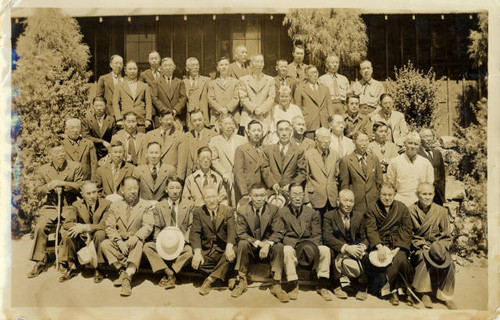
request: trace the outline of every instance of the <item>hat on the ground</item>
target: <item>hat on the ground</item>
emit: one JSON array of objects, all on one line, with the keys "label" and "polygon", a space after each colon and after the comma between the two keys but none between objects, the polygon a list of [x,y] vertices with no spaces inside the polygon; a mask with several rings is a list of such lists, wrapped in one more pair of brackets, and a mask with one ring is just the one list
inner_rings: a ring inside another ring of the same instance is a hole
[{"label": "hat on the ground", "polygon": [[315,270],[319,262],[319,250],[317,245],[313,242],[309,240],[300,241],[296,247],[296,254],[299,265],[303,267],[311,267]]},{"label": "hat on the ground", "polygon": [[360,276],[363,272],[362,266],[359,260],[354,259],[346,254],[339,253],[335,259],[335,267],[338,272],[342,275],[344,275],[350,278],[356,278]]},{"label": "hat on the ground", "polygon": [[168,260],[173,260],[177,258],[183,250],[184,246],[184,236],[181,230],[176,227],[172,226],[164,229],[159,233],[156,242],[156,247],[157,251],[161,258]]},{"label": "hat on the ground", "polygon": [[386,258],[383,262],[378,259],[378,253],[377,255],[378,250],[374,250],[369,253],[369,260],[373,266],[382,268],[387,266],[392,262],[393,258],[393,254],[389,248],[385,246],[383,247],[386,252]]},{"label": "hat on the ground", "polygon": [[89,239],[91,238],[90,237],[87,233],[87,241],[86,245],[77,252],[77,254],[78,260],[81,265],[91,264],[94,268],[97,267],[97,255],[95,246],[93,241]]},{"label": "hat on the ground", "polygon": [[277,206],[278,208],[282,208],[287,202],[286,198],[283,195],[279,194],[272,194],[272,195],[268,197],[267,202],[270,204]]},{"label": "hat on the ground", "polygon": [[436,268],[446,268],[450,266],[451,262],[451,255],[445,247],[441,241],[434,241],[430,246],[429,250],[424,250],[423,253],[424,257],[430,265]]}]

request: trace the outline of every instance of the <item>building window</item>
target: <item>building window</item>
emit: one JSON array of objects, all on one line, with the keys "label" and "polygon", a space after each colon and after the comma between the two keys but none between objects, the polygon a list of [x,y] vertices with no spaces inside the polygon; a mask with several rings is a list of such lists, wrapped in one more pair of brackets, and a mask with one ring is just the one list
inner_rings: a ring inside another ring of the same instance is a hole
[{"label": "building window", "polygon": [[254,54],[261,53],[262,20],[257,17],[247,16],[247,20],[242,20],[240,15],[237,19],[219,20],[217,28],[218,32],[218,36],[220,43],[218,56],[225,56],[230,57],[234,60],[232,53],[235,48],[240,45],[244,45],[248,51],[248,57]]},{"label": "building window", "polygon": [[148,66],[148,56],[151,51],[156,50],[156,34],[151,33],[149,34],[140,33],[142,34],[126,34],[125,41],[125,52],[126,60],[133,60],[137,63],[139,68],[142,69]]}]

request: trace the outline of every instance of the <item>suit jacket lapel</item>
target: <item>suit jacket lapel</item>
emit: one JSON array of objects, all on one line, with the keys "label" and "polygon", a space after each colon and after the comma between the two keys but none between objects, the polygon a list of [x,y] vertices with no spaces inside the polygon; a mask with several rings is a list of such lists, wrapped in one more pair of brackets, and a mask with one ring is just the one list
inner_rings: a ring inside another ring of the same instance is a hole
[{"label": "suit jacket lapel", "polygon": [[[114,93],[115,89],[115,85],[113,79],[113,77],[111,73],[108,73],[108,77],[106,77],[106,81],[108,84],[109,89],[110,87],[111,93]],[[120,83],[120,81],[118,81],[118,86]]]},{"label": "suit jacket lapel", "polygon": [[301,237],[302,233],[302,231],[301,227],[297,218],[293,212],[293,210],[290,206],[289,211],[289,220],[292,227],[298,236]]},{"label": "suit jacket lapel", "polygon": [[318,91],[319,93],[319,88],[313,92],[313,91],[309,85],[305,83],[304,86],[305,87],[304,90],[305,93],[310,96],[310,97],[317,106],[319,107],[320,103],[319,102]]},{"label": "suit jacket lapel", "polygon": [[155,189],[155,184],[153,180],[149,166],[145,165],[142,169],[143,170],[142,175],[144,179],[143,179],[149,188],[154,191]]},{"label": "suit jacket lapel", "polygon": [[287,152],[283,161],[283,171],[284,171],[290,162],[294,155],[295,154],[296,146],[290,143],[289,142]]},{"label": "suit jacket lapel", "polygon": [[154,190],[157,190],[165,179],[167,178],[167,173],[168,173],[165,167],[164,166],[160,166],[157,178],[156,179],[154,185]]},{"label": "suit jacket lapel", "polygon": [[222,212],[221,207],[219,206],[215,220],[216,230],[217,231],[218,231],[223,221],[225,212]]},{"label": "suit jacket lapel", "polygon": [[77,209],[82,220],[83,220],[85,224],[91,224],[89,212],[87,207],[85,203],[83,202],[79,204]]},{"label": "suit jacket lapel", "polygon": [[[357,157],[356,154],[352,153],[352,154],[348,156],[350,157],[349,159],[351,163],[354,168],[362,178],[366,180],[366,177],[362,170]],[[368,168],[368,164],[367,167]],[[368,169],[366,170],[368,171]]]},{"label": "suit jacket lapel", "polygon": [[[134,102],[135,101],[135,97],[132,94],[130,90],[130,88],[127,82],[124,82],[119,84],[123,89],[131,98]],[[137,89],[136,91],[138,91]]]},{"label": "suit jacket lapel", "polygon": [[270,220],[270,213],[269,206],[265,205],[265,208],[262,214],[261,223],[261,233],[262,237],[264,237],[266,229]]},{"label": "suit jacket lapel", "polygon": [[306,228],[307,222],[310,218],[310,216],[304,212],[303,209],[299,217],[299,222],[301,230],[301,232],[299,235],[301,239],[304,233]]},{"label": "suit jacket lapel", "polygon": [[255,238],[256,236],[255,224],[256,214],[253,210],[252,204],[251,206],[250,204],[248,212],[245,215],[253,237]]},{"label": "suit jacket lapel", "polygon": [[250,145],[249,146],[246,151],[250,158],[251,157],[254,161],[259,162],[258,156],[256,151],[254,147]]},{"label": "suit jacket lapel", "polygon": [[[322,171],[326,176],[327,174],[327,172],[325,164],[323,161],[322,156],[316,148],[315,151],[313,155],[313,158],[316,163],[318,166]],[[331,151],[329,156],[330,158],[331,153]],[[328,158],[327,161],[328,163]]]},{"label": "suit jacket lapel", "polygon": [[96,205],[96,209],[93,215],[93,223],[96,224],[100,222],[101,218],[106,207],[107,206],[102,205],[98,198]]},{"label": "suit jacket lapel", "polygon": [[[347,235],[345,231],[345,227],[341,216],[341,212],[338,210],[336,210],[334,216],[334,221],[341,232],[345,238],[346,239],[347,239]],[[352,224],[351,227],[352,229]]]},{"label": "suit jacket lapel", "polygon": [[215,234],[216,230],[214,228],[214,224],[213,224],[211,219],[210,214],[208,211],[208,210],[204,205],[203,210],[203,214],[201,218],[205,221],[205,224],[209,227],[211,231]]}]

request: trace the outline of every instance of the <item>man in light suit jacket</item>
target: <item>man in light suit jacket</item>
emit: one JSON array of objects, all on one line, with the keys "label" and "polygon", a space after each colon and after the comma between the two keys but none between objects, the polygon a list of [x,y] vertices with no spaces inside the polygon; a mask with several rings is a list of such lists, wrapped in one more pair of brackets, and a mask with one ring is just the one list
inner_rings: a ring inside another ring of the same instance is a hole
[{"label": "man in light suit jacket", "polygon": [[139,78],[142,82],[146,83],[151,87],[152,87],[155,80],[161,77],[160,68],[159,70],[160,63],[161,57],[160,59],[160,54],[156,51],[151,51],[148,56],[148,60],[150,67],[150,68],[146,70],[141,72]]},{"label": "man in light suit jacket", "polygon": [[231,263],[235,260],[236,256],[234,248],[236,241],[236,234],[234,216],[234,211],[232,208],[219,203],[219,196],[215,187],[210,186],[206,186],[203,191],[203,195],[205,204],[201,207],[196,207],[193,212],[193,222],[190,233],[190,242],[194,253],[192,261],[192,267],[208,275],[199,290],[200,295],[205,295],[209,293],[213,282],[217,279],[224,280]]},{"label": "man in light suit jacket", "polygon": [[294,101],[302,110],[306,123],[306,136],[312,139],[315,130],[321,127],[327,128],[330,119],[334,113],[330,93],[327,87],[318,83],[318,71],[316,67],[312,65],[305,66],[306,81],[302,81],[296,86]]},{"label": "man in light suit jacket", "polygon": [[240,82],[239,93],[242,107],[240,125],[242,127],[246,127],[250,120],[255,119],[261,121],[263,125],[264,135],[265,136],[269,130],[271,122],[271,110],[276,96],[274,79],[270,76],[263,74],[264,62],[264,56],[259,54],[260,55],[252,55],[250,65],[251,73],[240,78]]},{"label": "man in light suit jacket", "polygon": [[344,116],[339,114],[335,114],[332,118],[330,122],[331,138],[331,142],[330,147],[338,153],[341,158],[351,153],[355,150],[355,146],[352,140],[344,135],[345,123]]},{"label": "man in light suit jacket", "polygon": [[434,202],[442,206],[446,201],[445,187],[446,181],[446,174],[443,157],[441,151],[433,146],[434,142],[434,134],[432,130],[428,129],[422,129],[419,133],[421,140],[422,144],[418,152],[418,154],[428,159],[432,165],[434,170],[434,181],[435,191]]},{"label": "man in light suit jacket", "polygon": [[380,97],[381,110],[373,115],[371,118],[373,123],[378,121],[386,123],[390,131],[388,136],[388,140],[394,143],[400,147],[403,147],[404,143],[405,136],[409,133],[409,130],[403,113],[393,110],[394,101],[392,96],[389,94],[382,94]]},{"label": "man in light suit jacket", "polygon": [[65,128],[65,133],[66,137],[62,142],[63,145],[66,152],[66,158],[69,160],[80,163],[82,170],[83,180],[89,180],[94,179],[97,168],[97,158],[95,146],[92,141],[81,137],[81,122],[79,119],[71,118],[66,121]]},{"label": "man in light suit jacket", "polygon": [[226,57],[221,57],[217,65],[217,69],[221,76],[209,82],[208,87],[208,101],[210,109],[210,127],[212,128],[218,125],[219,117],[223,114],[231,113],[238,123],[240,119],[239,100],[239,94],[238,90],[239,80],[229,76],[229,59]]},{"label": "man in light suit jacket", "polygon": [[134,61],[128,61],[125,67],[125,71],[126,79],[116,87],[113,97],[113,103],[114,115],[118,126],[121,126],[123,122],[123,114],[128,111],[133,110],[137,115],[137,120],[140,131],[144,132],[152,123],[152,110],[151,91],[149,85],[137,80],[137,74],[138,70],[137,65]]},{"label": "man in light suit jacket", "polygon": [[113,70],[111,72],[106,74],[99,77],[96,89],[96,96],[103,97],[106,101],[106,111],[109,116],[113,117],[115,116],[113,106],[113,98],[116,86],[123,82],[123,78],[121,74],[123,67],[123,58],[119,55],[115,54],[110,57],[110,66]]},{"label": "man in light suit jacket", "polygon": [[288,294],[282,289],[280,284],[282,276],[283,262],[283,246],[281,243],[283,236],[283,227],[278,212],[278,207],[266,203],[267,196],[265,184],[259,183],[251,185],[250,196],[251,200],[248,204],[240,206],[237,210],[237,217],[236,224],[237,234],[239,239],[237,253],[237,261],[235,267],[239,275],[239,283],[234,289],[231,295],[233,297],[239,297],[247,288],[247,275],[249,266],[251,262],[263,261],[269,264],[273,277],[273,284],[270,292],[277,297],[281,302],[289,302]]},{"label": "man in light suit jacket", "polygon": [[99,197],[97,185],[93,182],[87,181],[81,185],[81,194],[83,199],[76,201],[73,205],[74,208],[66,218],[63,224],[63,229],[60,247],[60,254],[59,258],[62,263],[67,263],[68,267],[68,271],[60,277],[60,283],[70,279],[76,274],[77,250],[85,246],[85,240],[82,236],[90,237],[94,243],[97,255],[97,265],[93,266],[95,270],[94,275],[94,283],[102,283],[103,277],[99,269],[105,262],[101,246],[102,241],[106,238],[105,228],[105,224],[108,214],[108,210],[111,202]]},{"label": "man in light suit jacket", "polygon": [[[162,59],[161,70],[161,76],[154,81],[151,87],[152,100],[156,116],[160,116],[165,111],[169,111],[173,113],[174,118],[178,117],[182,118],[181,125],[175,129],[182,130],[182,125],[186,124],[185,120],[186,90],[184,82],[180,79],[173,76],[176,66],[172,58],[167,57]],[[157,121],[155,119],[155,125],[158,125]]]},{"label": "man in light suit jacket", "polygon": [[108,216],[105,223],[106,227],[105,229],[107,237],[101,244],[102,250],[109,264],[119,271],[119,278],[114,281],[114,286],[122,286],[120,295],[125,296],[131,296],[131,281],[141,262],[143,245],[152,231],[154,223],[153,207],[149,201],[139,198],[139,181],[133,177],[127,177],[122,181],[123,200],[119,200],[110,205]]},{"label": "man in light suit jacket", "polygon": [[186,122],[188,125],[189,129],[192,129],[190,119],[191,113],[200,110],[202,111],[205,126],[208,127],[210,123],[208,105],[208,85],[210,78],[199,75],[200,65],[198,59],[193,57],[191,57],[186,60],[186,68],[188,75],[184,80],[187,100],[187,115]]},{"label": "man in light suit jacket", "polygon": [[229,76],[230,76],[236,79],[239,79],[244,76],[249,74],[250,73],[249,69],[246,64],[247,60],[247,49],[244,45],[239,45],[234,49],[233,54],[234,62],[229,65]]},{"label": "man in light suit jacket", "polygon": [[339,181],[340,189],[349,189],[353,191],[355,198],[354,211],[363,213],[366,212],[368,205],[377,201],[379,197],[379,190],[383,180],[380,162],[376,156],[367,153],[369,141],[367,136],[362,133],[358,133],[355,137],[355,146],[356,148],[354,152],[344,157],[340,161],[340,170]]},{"label": "man in light suit jacket", "polygon": [[165,195],[165,189],[168,179],[175,176],[175,168],[171,165],[160,162],[161,154],[161,145],[157,142],[153,141],[148,144],[146,148],[146,163],[136,167],[132,175],[140,181],[140,196],[142,199],[160,201]]},{"label": "man in light suit jacket", "polygon": [[292,52],[293,60],[288,66],[288,75],[299,82],[300,82],[305,79],[306,75],[305,74],[305,69],[306,65],[303,62],[305,54],[305,49],[303,45],[299,44],[298,45],[294,45],[294,47]]},{"label": "man in light suit jacket", "polygon": [[108,152],[108,148],[113,134],[115,131],[115,118],[106,114],[106,100],[102,97],[97,96],[93,98],[92,107],[92,113],[88,114],[82,121],[82,136],[87,139],[93,142],[95,147],[98,160],[106,156]]},{"label": "man in light suit jacket", "polygon": [[278,59],[276,62],[276,71],[279,73],[274,77],[275,83],[275,89],[276,95],[275,100],[275,104],[279,104],[279,90],[281,86],[287,86],[291,89],[292,104],[296,85],[297,84],[297,80],[288,74],[288,64],[286,60],[282,59]]},{"label": "man in light suit jacket", "polygon": [[293,131],[291,139],[291,144],[298,146],[302,151],[304,151],[315,147],[316,145],[315,141],[309,138],[305,137],[306,128],[306,124],[305,120],[303,116],[298,115],[292,118],[292,125]]},{"label": "man in light suit jacket", "polygon": [[135,168],[134,165],[125,161],[125,149],[121,141],[117,140],[111,142],[109,154],[108,156],[110,161],[101,166],[97,169],[95,181],[100,188],[102,188],[102,195],[105,197],[112,194],[118,194],[120,191],[120,185],[124,178],[132,175]]},{"label": "man in light suit jacket", "polygon": [[[182,182],[176,178],[172,178],[168,181],[166,190],[168,197],[157,203],[154,209],[154,224],[153,237],[152,241],[146,243],[143,248],[143,252],[151,266],[153,273],[163,272],[163,276],[157,285],[166,289],[174,288],[176,280],[175,275],[179,273],[183,267],[189,263],[193,255],[191,246],[189,244],[189,236],[192,223],[192,211],[194,207],[191,201],[181,201],[182,187]],[[179,228],[184,235],[184,247],[178,257],[170,261],[166,261],[159,256],[156,247],[156,241],[159,234],[163,229],[171,226]]]},{"label": "man in light suit jacket", "polygon": [[289,185],[297,175],[297,162],[301,152],[298,146],[293,145],[290,143],[290,139],[292,131],[291,123],[286,120],[280,120],[277,124],[277,132],[279,140],[278,144],[267,145],[263,147],[263,160],[261,169],[263,178],[267,186],[273,193],[282,194],[288,197],[288,189]]},{"label": "man in light suit jacket", "polygon": [[329,130],[325,128],[318,128],[315,133],[316,147],[305,151],[298,161],[298,171],[297,182],[306,182],[306,196],[312,207],[319,211],[322,215],[326,212],[333,209],[337,204],[338,189],[337,184],[337,178],[339,174],[339,156],[337,152],[330,149],[331,138]]},{"label": "man in light suit jacket", "polygon": [[137,116],[134,111],[128,111],[123,114],[123,129],[119,131],[112,137],[112,141],[120,141],[125,148],[125,161],[135,165],[141,164],[141,155],[143,152],[143,144],[145,136],[143,132],[138,132],[137,121]]},{"label": "man in light suit jacket", "polygon": [[236,148],[234,164],[235,185],[238,193],[237,194],[236,203],[243,197],[248,196],[250,187],[253,183],[262,182],[261,169],[263,158],[261,145],[263,126],[258,120],[251,120],[248,124],[247,128],[248,142]]}]

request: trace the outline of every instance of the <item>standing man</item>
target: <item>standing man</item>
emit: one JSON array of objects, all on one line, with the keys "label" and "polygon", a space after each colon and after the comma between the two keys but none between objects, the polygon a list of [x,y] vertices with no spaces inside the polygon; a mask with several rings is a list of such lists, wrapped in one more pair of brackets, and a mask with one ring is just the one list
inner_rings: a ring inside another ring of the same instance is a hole
[{"label": "standing man", "polygon": [[220,76],[214,80],[209,82],[208,87],[208,101],[210,109],[210,127],[212,128],[218,126],[218,122],[221,115],[226,114],[231,114],[239,124],[240,116],[239,103],[238,80],[229,76],[229,59],[226,57],[221,57],[218,62],[217,66]]},{"label": "standing man", "polygon": [[409,295],[410,286],[413,280],[414,272],[408,258],[412,237],[412,223],[410,214],[406,205],[395,199],[395,190],[391,184],[384,183],[381,187],[380,192],[380,197],[378,201],[369,205],[368,209],[365,215],[366,232],[371,250],[376,250],[376,257],[379,262],[384,263],[392,256],[392,262],[386,267],[376,267],[370,263],[369,270],[369,275],[375,292],[380,292],[382,297],[390,295],[389,302],[395,306],[399,304],[398,289],[402,289],[405,294],[409,294],[407,298],[409,303],[414,303],[410,293]]},{"label": "standing man", "polygon": [[368,145],[368,137],[362,133],[358,133],[355,137],[355,151],[340,160],[340,170],[339,181],[340,189],[349,189],[353,191],[355,198],[354,210],[358,212],[364,213],[370,204],[376,202],[379,197],[379,191],[380,187],[383,182],[383,177],[380,163],[377,157],[367,153]]},{"label": "standing man", "polygon": [[366,300],[367,296],[367,288],[368,280],[365,272],[367,264],[367,257],[366,250],[368,247],[368,242],[366,235],[364,221],[364,211],[353,211],[355,203],[355,195],[350,189],[344,189],[339,192],[338,208],[326,213],[323,222],[323,230],[324,244],[334,251],[335,256],[333,270],[334,286],[335,284],[334,294],[341,299],[347,299],[348,295],[344,289],[351,286],[351,279],[356,279],[359,285],[359,289],[356,294],[356,299],[361,300]]},{"label": "standing man", "polygon": [[418,202],[410,206],[409,209],[413,226],[413,237],[412,244],[413,254],[411,258],[412,263],[415,268],[415,277],[413,281],[413,286],[417,292],[423,294],[422,301],[426,308],[433,308],[430,294],[435,293],[437,299],[444,302],[448,308],[454,310],[457,308],[452,299],[453,297],[455,281],[455,266],[451,258],[450,247],[452,242],[451,237],[451,226],[447,209],[433,202],[434,194],[434,186],[427,183],[420,183],[417,189]]},{"label": "standing man", "polygon": [[334,115],[330,94],[328,88],[318,83],[318,71],[316,67],[312,65],[305,66],[305,81],[301,81],[297,86],[294,99],[296,103],[302,110],[306,123],[306,136],[312,139],[315,130],[321,127],[328,127],[329,119]]},{"label": "standing man", "polygon": [[373,123],[378,121],[383,122],[387,125],[389,130],[388,141],[392,142],[401,147],[403,146],[405,137],[409,132],[407,124],[403,113],[393,110],[394,102],[392,95],[388,94],[382,94],[380,97],[380,103],[381,109],[371,117]]},{"label": "standing man", "polygon": [[60,277],[59,281],[63,282],[70,279],[75,275],[77,256],[77,250],[85,246],[85,238],[88,237],[93,241],[97,255],[97,264],[92,266],[95,270],[94,275],[94,283],[99,283],[103,281],[103,276],[99,270],[99,266],[103,266],[105,262],[101,246],[102,241],[106,238],[105,227],[105,223],[111,202],[99,197],[97,185],[93,182],[87,181],[81,185],[81,193],[82,199],[73,203],[74,210],[70,211],[69,216],[64,220],[63,228],[66,232],[62,233],[62,237],[60,247],[61,261],[67,264],[67,272]]},{"label": "standing man", "polygon": [[194,112],[201,111],[203,116],[204,125],[208,128],[210,123],[209,119],[208,100],[207,96],[208,92],[208,85],[210,78],[199,75],[200,67],[198,59],[193,57],[191,57],[186,60],[186,68],[188,76],[184,79],[184,83],[186,91],[187,103],[187,115],[186,122],[191,130],[192,129],[190,119],[192,113]]},{"label": "standing man", "polygon": [[239,79],[244,76],[250,74],[249,69],[246,64],[247,60],[247,49],[244,45],[239,45],[234,49],[233,54],[234,62],[229,65],[229,70],[228,72],[230,76],[236,79]]},{"label": "standing man", "polygon": [[361,132],[367,135],[371,141],[372,137],[372,126],[370,120],[368,116],[359,112],[360,97],[352,94],[348,94],[346,99],[347,107],[347,112],[345,116],[345,120],[346,124],[345,133],[346,136],[352,139],[357,132]]},{"label": "standing man", "polygon": [[292,99],[293,98],[296,85],[297,82],[295,78],[294,78],[288,74],[288,64],[286,60],[282,59],[278,59],[276,62],[276,70],[278,74],[274,77],[275,83],[275,92],[276,90],[275,104],[279,104],[280,102],[278,93],[280,88],[283,86],[288,86],[290,89]]},{"label": "standing man", "polygon": [[388,129],[387,125],[383,122],[378,121],[373,124],[374,140],[369,143],[368,149],[368,153],[375,155],[379,160],[382,168],[382,172],[385,176],[389,162],[399,154],[398,152],[399,148],[392,142],[387,140]]},{"label": "standing man", "polygon": [[311,207],[321,212],[321,215],[333,209],[337,204],[338,189],[337,186],[337,180],[339,173],[339,157],[338,153],[330,149],[331,137],[329,130],[325,128],[318,128],[315,133],[316,147],[306,150],[298,161],[298,175],[296,179],[299,182],[305,182],[306,199],[310,201]]},{"label": "standing man", "polygon": [[105,98],[106,104],[106,112],[109,116],[114,117],[113,100],[115,89],[119,84],[123,82],[122,72],[123,68],[123,58],[119,55],[115,54],[110,57],[110,66],[112,70],[110,73],[100,76],[98,80],[96,91],[96,96]]},{"label": "standing man", "polygon": [[[143,248],[143,252],[151,266],[153,273],[157,273],[161,271],[163,275],[158,285],[167,289],[175,288],[176,280],[175,275],[179,273],[190,261],[193,255],[191,247],[189,243],[189,236],[192,223],[192,215],[193,205],[191,202],[181,201],[182,187],[181,181],[176,178],[172,178],[168,180],[166,191],[169,196],[156,204],[154,208],[154,224],[153,237],[152,241],[146,243]],[[169,227],[176,227],[183,233],[184,237],[183,249],[175,259],[167,261],[161,258],[157,251],[157,239],[161,231]]]},{"label": "standing man", "polygon": [[47,240],[47,235],[46,230],[53,226],[57,223],[58,211],[57,213],[58,199],[58,194],[60,194],[61,202],[61,217],[67,217],[70,211],[74,210],[71,206],[77,198],[78,193],[82,180],[82,170],[80,164],[72,161],[66,160],[66,152],[63,146],[60,142],[52,142],[47,145],[50,162],[41,166],[36,172],[35,185],[35,190],[36,196],[46,198],[39,211],[39,216],[36,222],[34,233],[34,241],[30,256],[30,260],[37,262],[32,271],[28,274],[28,278],[32,278],[36,277],[42,272],[46,270],[47,257],[45,252]]},{"label": "standing man", "polygon": [[340,59],[336,54],[332,54],[327,57],[325,62],[327,70],[327,73],[319,77],[318,83],[325,86],[329,89],[330,94],[333,108],[333,112],[336,114],[345,114],[345,104],[347,92],[350,86],[348,80],[345,76],[338,74],[338,70],[340,65]]},{"label": "standing man", "polygon": [[236,227],[239,240],[237,251],[237,260],[235,268],[238,272],[239,276],[239,283],[234,289],[231,295],[233,297],[239,297],[247,288],[247,275],[249,266],[251,262],[260,261],[265,261],[270,264],[273,281],[271,289],[271,293],[277,297],[281,302],[289,302],[288,294],[282,289],[280,284],[282,276],[283,262],[283,246],[281,242],[283,237],[282,227],[277,207],[271,204],[266,203],[267,196],[266,187],[261,183],[256,183],[251,186],[250,191],[251,202],[238,208],[237,213]]},{"label": "standing man", "polygon": [[146,157],[146,163],[138,166],[134,169],[132,176],[136,178],[140,183],[140,196],[142,199],[160,201],[165,195],[165,191],[168,179],[175,176],[175,169],[171,164],[161,163],[161,145],[157,142],[153,141],[148,144],[145,159]]},{"label": "standing man", "polygon": [[140,73],[140,77],[139,78],[142,82],[146,83],[151,87],[152,87],[155,80],[160,78],[161,77],[160,66],[160,60],[161,62],[160,54],[156,51],[151,51],[148,56],[148,60],[150,67],[150,68]]},{"label": "standing man", "polygon": [[93,142],[96,150],[97,160],[98,160],[104,157],[108,154],[108,150],[112,136],[115,130],[115,118],[106,114],[106,101],[103,97],[95,96],[92,102],[92,112],[85,117],[81,122],[82,128],[82,136],[87,139]]},{"label": "standing man", "polygon": [[89,180],[94,179],[97,168],[97,159],[95,146],[90,140],[81,137],[81,121],[75,118],[71,118],[65,121],[65,133],[66,137],[62,142],[63,145],[66,152],[66,159],[72,161],[80,163],[82,170],[82,180]]},{"label": "standing man", "polygon": [[418,152],[418,154],[428,159],[433,167],[434,171],[434,181],[435,191],[434,202],[442,206],[446,201],[445,187],[446,181],[446,175],[443,157],[441,151],[433,146],[434,142],[434,134],[432,130],[423,128],[419,133],[421,140],[422,144]]},{"label": "standing man", "polygon": [[326,246],[321,245],[321,218],[319,212],[303,204],[304,194],[304,190],[301,183],[292,183],[289,188],[290,200],[290,204],[280,209],[279,213],[284,234],[283,240],[284,262],[284,268],[286,273],[287,281],[291,283],[293,288],[289,295],[289,299],[296,300],[298,295],[298,276],[296,272],[297,263],[303,266],[308,266],[315,270],[318,278],[318,283],[317,292],[327,301],[332,301],[332,293],[326,288],[329,277],[331,257],[330,249]]},{"label": "standing man", "polygon": [[352,89],[354,94],[360,97],[360,113],[366,115],[371,114],[377,111],[379,106],[379,99],[382,94],[385,93],[385,89],[382,83],[372,78],[373,70],[371,62],[367,60],[360,63],[360,74],[362,78],[361,80],[357,81],[352,85]]},{"label": "standing man", "polygon": [[292,125],[293,131],[291,139],[291,143],[298,146],[303,151],[307,150],[312,147],[315,148],[315,141],[305,136],[306,129],[306,125],[305,120],[303,116],[294,116],[291,121]]},{"label": "standing man", "polygon": [[219,203],[219,196],[217,191],[213,186],[208,186],[203,189],[203,195],[205,204],[201,207],[195,208],[193,214],[193,222],[190,234],[190,242],[194,252],[192,263],[192,268],[209,274],[198,291],[201,295],[205,295],[210,292],[212,284],[217,279],[224,280],[231,263],[235,260],[236,256],[234,246],[236,243],[236,232],[233,209],[229,207]]},{"label": "standing man", "polygon": [[288,66],[288,75],[294,79],[298,82],[302,81],[305,77],[305,70],[304,70],[306,65],[303,62],[305,54],[305,49],[303,45],[299,44],[298,45],[294,45],[293,51],[292,52],[293,60]]},{"label": "standing man", "polygon": [[240,126],[246,127],[251,120],[258,120],[263,124],[264,136],[268,134],[271,120],[271,116],[270,112],[273,105],[276,93],[275,88],[274,79],[270,76],[263,74],[264,63],[264,59],[263,55],[260,54],[251,56],[250,65],[251,73],[240,78],[240,83],[239,92],[242,108]]},{"label": "standing man", "polygon": [[112,141],[120,141],[125,148],[125,161],[135,165],[141,164],[141,156],[143,152],[143,148],[145,135],[144,133],[138,131],[137,114],[133,111],[128,111],[123,114],[123,129],[119,131],[112,137]]},{"label": "standing man", "polygon": [[391,160],[388,167],[388,171],[386,177],[386,181],[392,183],[396,189],[396,200],[402,201],[408,207],[418,200],[416,193],[418,184],[424,182],[433,184],[434,180],[434,170],[431,163],[425,158],[417,154],[421,144],[420,136],[415,132],[410,132],[405,138],[405,153],[399,155]]},{"label": "standing man", "polygon": [[139,181],[133,177],[126,177],[122,182],[123,200],[119,200],[111,204],[108,217],[105,222],[107,239],[102,242],[102,250],[109,264],[119,270],[119,278],[114,281],[114,286],[122,286],[120,296],[131,296],[131,281],[141,262],[143,245],[152,231],[154,223],[153,207],[149,201],[139,198]]},{"label": "standing man", "polygon": [[[186,117],[184,113],[186,102],[186,91],[184,82],[180,79],[173,76],[176,66],[172,58],[167,57],[162,59],[161,68],[161,76],[155,80],[151,86],[151,91],[152,101],[155,111],[156,116],[161,116],[166,111],[170,111],[175,119],[180,116],[182,125],[175,126],[177,130],[182,131],[185,124]],[[157,124],[157,120],[155,120],[155,124]]]},{"label": "standing man", "polygon": [[351,153],[355,150],[355,146],[352,140],[344,135],[345,123],[344,117],[338,114],[334,114],[332,118],[329,125],[331,132],[331,142],[330,146],[332,150],[334,150],[338,153],[341,158]]}]

